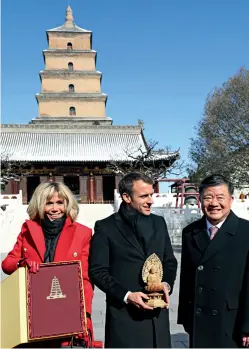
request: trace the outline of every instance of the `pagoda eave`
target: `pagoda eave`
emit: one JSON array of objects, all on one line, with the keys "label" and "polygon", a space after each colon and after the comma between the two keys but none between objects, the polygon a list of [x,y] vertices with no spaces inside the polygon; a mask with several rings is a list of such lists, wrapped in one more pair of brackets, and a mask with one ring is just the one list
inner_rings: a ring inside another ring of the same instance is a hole
[{"label": "pagoda eave", "polygon": [[103,74],[99,71],[93,70],[95,71],[90,71],[74,70],[62,69],[60,70],[44,70],[40,71],[40,77],[48,77],[65,78],[83,77],[87,76],[88,77],[101,77],[102,75]]},{"label": "pagoda eave", "polygon": [[[123,125],[101,126],[88,126],[82,125],[82,128],[77,129],[77,133],[89,133],[89,129],[95,133],[103,133],[103,132],[120,134],[124,135],[125,134],[137,134],[137,135],[141,134],[141,127],[137,125]],[[2,132],[10,133],[17,132],[33,132],[31,131],[37,132],[36,128],[46,129],[46,133],[61,132],[56,125],[52,125],[48,124],[38,125],[31,123],[27,124],[1,124]],[[72,133],[72,129],[77,128],[77,127],[70,123],[68,123],[63,125],[64,132],[68,131],[68,133]],[[73,117],[76,119],[78,117]],[[51,117],[48,119],[51,120]],[[50,129],[54,128],[54,130]],[[93,117],[96,118],[98,117]]]},{"label": "pagoda eave", "polygon": [[80,55],[85,54],[92,54],[92,55],[96,54],[96,51],[94,50],[80,50],[58,49],[44,49],[43,52],[43,54],[50,55],[48,54],[52,55],[55,54],[59,55],[63,54],[63,55],[67,54],[72,55],[76,54]]},{"label": "pagoda eave", "polygon": [[55,117],[51,116],[40,116],[36,118],[33,118],[30,123],[31,124],[39,126],[37,127],[44,126],[50,128],[48,129],[52,129],[56,126],[64,130],[68,127],[69,123],[72,130],[76,128],[78,129],[83,127],[86,128],[86,126],[105,126],[112,125],[112,118],[111,118],[107,116],[103,117],[103,116],[99,117],[95,116],[60,116]]},{"label": "pagoda eave", "polygon": [[93,50],[43,50],[43,55],[44,61],[45,63],[45,57],[68,57],[72,58],[77,56],[78,57],[84,57],[86,56],[95,58],[95,62],[96,62],[97,56],[97,52]]},{"label": "pagoda eave", "polygon": [[85,29],[78,26],[74,23],[70,26],[67,26],[64,24],[58,27],[46,30],[46,33],[56,33],[57,36],[60,32],[63,35],[68,33],[71,34],[92,34],[92,31],[90,30]]},{"label": "pagoda eave", "polygon": [[62,92],[63,93],[42,93],[36,94],[36,98],[38,102],[44,100],[71,100],[69,101],[76,100],[83,100],[81,99],[88,100],[102,100],[106,101],[107,100],[107,96],[106,94],[96,93],[73,93],[75,92],[70,93],[66,93]]}]

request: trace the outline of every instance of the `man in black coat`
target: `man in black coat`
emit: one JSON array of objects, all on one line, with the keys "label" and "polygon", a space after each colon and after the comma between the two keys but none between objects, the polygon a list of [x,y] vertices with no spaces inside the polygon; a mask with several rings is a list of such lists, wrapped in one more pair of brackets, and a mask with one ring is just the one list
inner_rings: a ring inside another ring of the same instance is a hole
[{"label": "man in black coat", "polygon": [[204,217],[183,229],[179,303],[178,314],[178,323],[183,325],[190,336],[190,347],[215,348],[249,346],[249,221],[237,217],[231,210],[233,198],[233,185],[222,175],[212,175],[203,180],[199,189],[201,203]]},{"label": "man in black coat", "polygon": [[154,253],[160,258],[163,268],[163,277],[165,297],[169,303],[169,295],[172,291],[176,275],[177,262],[174,256],[167,228],[163,217],[151,214],[151,210],[153,190],[153,182],[149,177],[136,173],[129,173],[121,180],[119,186],[119,191],[123,201],[118,212],[102,220],[95,222],[95,233],[92,238],[89,269],[91,281],[106,294],[107,307],[106,312],[105,341],[105,347],[122,348],[162,347],[167,348],[171,347],[169,327],[169,309],[153,309],[143,302],[149,297],[144,293],[144,284],[142,280],[142,268],[147,257]]}]

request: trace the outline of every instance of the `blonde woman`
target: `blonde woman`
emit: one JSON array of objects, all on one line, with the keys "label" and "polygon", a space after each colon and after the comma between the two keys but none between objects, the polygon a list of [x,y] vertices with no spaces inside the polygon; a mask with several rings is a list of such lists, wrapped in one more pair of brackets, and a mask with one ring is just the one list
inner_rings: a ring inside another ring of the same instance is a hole
[{"label": "blonde woman", "polygon": [[[93,289],[88,274],[88,261],[90,241],[92,236],[91,229],[76,222],[76,220],[79,210],[78,204],[69,188],[62,183],[52,182],[40,184],[36,189],[32,197],[27,211],[31,220],[26,220],[23,224],[16,243],[13,248],[2,262],[2,269],[7,274],[13,273],[18,267],[27,266],[32,273],[39,272],[39,265],[41,263],[76,260],[81,260],[82,266],[85,300],[86,309],[88,321],[88,328],[92,331],[91,317],[92,307]],[[48,344],[51,345],[51,340]]]}]

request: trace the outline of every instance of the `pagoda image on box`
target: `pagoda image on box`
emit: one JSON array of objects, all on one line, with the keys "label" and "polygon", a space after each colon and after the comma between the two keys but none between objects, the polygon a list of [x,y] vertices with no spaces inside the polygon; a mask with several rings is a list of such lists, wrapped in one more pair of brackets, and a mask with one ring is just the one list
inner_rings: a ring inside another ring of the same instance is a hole
[{"label": "pagoda image on box", "polygon": [[50,299],[57,299],[66,298],[66,295],[62,293],[61,287],[58,279],[55,275],[52,280],[50,295],[45,298]]}]

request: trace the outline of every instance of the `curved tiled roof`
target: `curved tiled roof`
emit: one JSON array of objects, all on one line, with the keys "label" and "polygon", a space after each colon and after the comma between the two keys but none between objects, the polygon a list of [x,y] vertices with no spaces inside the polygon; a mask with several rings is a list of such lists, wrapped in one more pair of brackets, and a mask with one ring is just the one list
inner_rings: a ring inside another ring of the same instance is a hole
[{"label": "curved tiled roof", "polygon": [[[1,139],[3,153],[8,155],[9,160],[16,161],[45,162],[91,162],[125,161],[129,159],[127,154],[133,154],[133,156],[140,155],[139,148],[145,151],[146,145],[141,130],[125,128],[116,129],[111,127],[106,129],[96,128],[86,128],[82,130],[69,129],[64,131],[63,129],[21,128],[18,131],[4,128],[2,128]],[[165,160],[169,158],[175,158],[177,154],[173,153],[163,156]]]},{"label": "curved tiled roof", "polygon": [[8,133],[2,132],[2,148],[5,154],[9,154],[9,159],[15,161],[32,161],[36,162],[41,161],[79,161],[83,162],[92,161],[108,161],[117,159],[122,160],[126,160],[127,156],[125,152],[126,149],[136,149],[141,146],[145,148],[141,135],[137,134],[114,134],[100,133],[96,134],[92,133],[64,133],[48,133],[41,130],[39,133],[33,132],[18,132]]},{"label": "curved tiled roof", "polygon": [[64,24],[58,27],[48,30],[46,31],[49,32],[74,32],[78,33],[76,32],[85,33],[91,33],[93,32],[82,28],[78,26],[74,23],[73,23],[71,27],[64,26],[66,25]]}]

